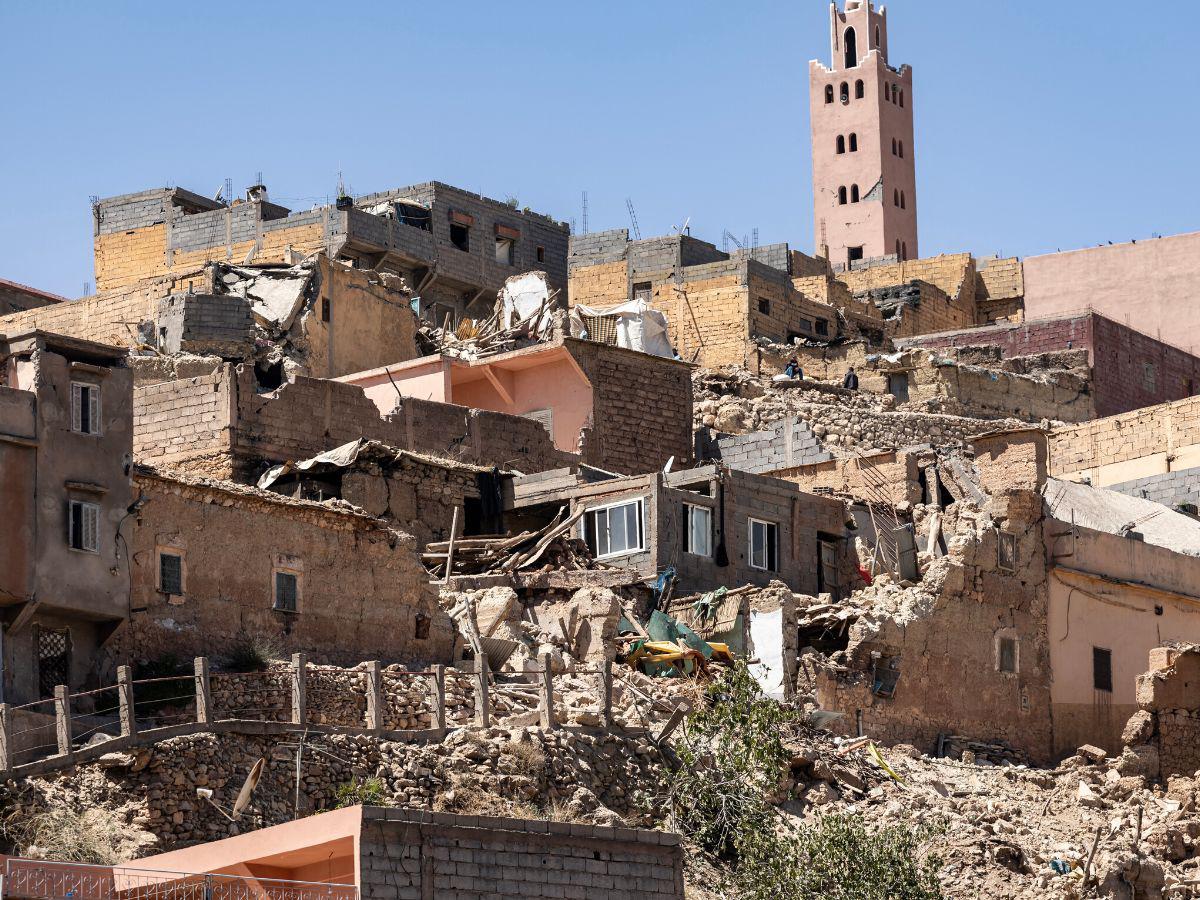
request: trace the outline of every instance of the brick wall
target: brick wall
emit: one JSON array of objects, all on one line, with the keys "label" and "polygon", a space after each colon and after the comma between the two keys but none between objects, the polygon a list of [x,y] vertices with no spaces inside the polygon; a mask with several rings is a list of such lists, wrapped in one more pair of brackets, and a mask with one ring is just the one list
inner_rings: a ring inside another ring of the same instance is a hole
[{"label": "brick wall", "polygon": [[[1056,430],[1050,436],[1050,474],[1062,475],[1139,460],[1158,455],[1163,457],[1160,473],[1174,467],[1169,458],[1184,449],[1200,444],[1200,398],[1191,398],[1138,410]],[[1115,478],[1102,483],[1120,483],[1130,478]],[[1179,468],[1189,468],[1179,459]]]},{"label": "brick wall", "polygon": [[233,476],[233,463],[228,455],[232,438],[230,430],[233,420],[231,405],[232,366],[226,365],[211,375],[135,386],[133,392],[133,450],[135,459],[157,465],[179,466],[226,478]]},{"label": "brick wall", "polygon": [[683,467],[692,459],[692,397],[691,368],[684,363],[634,351],[586,341],[568,340],[567,346],[592,385],[593,393],[592,427],[585,437],[582,455],[583,462],[621,474],[639,474],[659,470],[673,455],[677,469]]},{"label": "brick wall", "polygon": [[881,492],[878,486],[881,482],[887,486],[884,494],[894,505],[902,502],[921,503],[924,492],[920,484],[916,458],[913,454],[893,450],[858,458],[836,459],[777,469],[770,472],[773,477],[794,483],[804,492],[828,491],[863,499],[878,496]]},{"label": "brick wall", "polygon": [[[135,470],[135,488],[146,502],[129,530],[131,567],[130,624],[114,654],[151,660],[171,653],[178,658],[202,655],[220,656],[250,637],[273,639],[291,650],[309,652],[317,663],[354,664],[366,658],[396,662],[449,662],[454,642],[455,626],[439,607],[412,537],[369,517],[245,487],[173,477]],[[178,596],[161,593],[158,582],[160,549],[183,557],[183,594]],[[273,609],[274,572],[279,568],[297,574],[299,596],[297,613]],[[428,637],[417,638],[418,615],[429,621]]]},{"label": "brick wall", "polygon": [[1162,473],[1119,483],[1104,485],[1107,489],[1128,495],[1153,501],[1173,508],[1185,504],[1200,505],[1200,467]]},{"label": "brick wall", "polygon": [[400,809],[366,808],[360,841],[362,900],[421,900],[428,897],[549,898],[585,897],[599,900],[683,900],[683,854],[677,834],[553,822],[452,815]]},{"label": "brick wall", "polygon": [[734,470],[753,473],[764,473],[831,460],[833,456],[822,448],[819,440],[808,424],[795,418],[785,418],[767,431],[741,435],[716,434],[704,428],[696,433],[696,454],[699,461],[713,460],[722,462]]},{"label": "brick wall", "polygon": [[977,275],[976,297],[978,301],[1023,300],[1024,294],[1024,283],[1023,268],[1019,258],[1001,258],[981,259],[976,261]]},{"label": "brick wall", "polygon": [[628,266],[625,260],[590,265],[571,269],[569,288],[570,305],[609,306],[625,302],[631,297],[628,276]]}]

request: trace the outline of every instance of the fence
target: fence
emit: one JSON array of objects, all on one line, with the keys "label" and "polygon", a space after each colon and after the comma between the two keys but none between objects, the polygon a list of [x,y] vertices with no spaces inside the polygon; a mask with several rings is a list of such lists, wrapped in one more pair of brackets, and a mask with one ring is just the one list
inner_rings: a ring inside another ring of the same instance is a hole
[{"label": "fence", "polygon": [[[438,665],[419,671],[385,671],[377,660],[356,669],[310,668],[304,654],[295,654],[288,668],[255,673],[212,673],[207,657],[195,658],[193,674],[134,680],[128,666],[119,667],[115,686],[73,694],[64,685],[56,686],[53,698],[19,706],[0,704],[0,772],[11,775],[30,775],[66,766],[128,747],[198,732],[285,733],[299,727],[317,732],[367,734],[401,740],[415,737],[440,738],[453,726],[489,728],[497,710],[511,712],[516,706],[535,711],[541,728],[554,728],[563,723],[555,708],[555,678],[551,657],[544,654],[535,671],[494,677],[485,658],[476,659],[466,672]],[[612,665],[607,663],[572,674],[596,676],[599,727],[613,726]],[[31,708],[53,705],[53,719],[30,728],[14,729],[14,723],[28,718]],[[95,713],[73,715],[79,700],[102,704],[102,710],[117,715],[106,719]],[[107,728],[120,734],[98,742],[84,743]],[[463,679],[469,683],[470,705],[457,693]],[[504,691],[499,705],[492,697],[494,687]],[[53,734],[37,744],[36,734]],[[450,707],[455,709],[454,723],[450,724]],[[448,699],[448,678],[454,686]]]},{"label": "fence", "polygon": [[358,900],[356,885],[289,881],[228,875],[196,874],[11,858],[6,861],[2,897],[17,900]]}]

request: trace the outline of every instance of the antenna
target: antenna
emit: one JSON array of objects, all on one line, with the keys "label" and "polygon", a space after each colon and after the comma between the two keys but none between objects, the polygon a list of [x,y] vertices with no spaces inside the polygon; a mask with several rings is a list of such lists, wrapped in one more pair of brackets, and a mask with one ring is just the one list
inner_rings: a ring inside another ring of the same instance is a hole
[{"label": "antenna", "polygon": [[588,195],[587,191],[582,191],[582,233],[586,235],[589,233],[588,211]]},{"label": "antenna", "polygon": [[90,296],[91,292],[91,282],[85,280],[83,283],[83,296],[85,297]]},{"label": "antenna", "polygon": [[94,207],[98,205],[100,199],[98,195],[89,195],[89,201],[90,205]]},{"label": "antenna", "polygon": [[226,205],[231,205],[233,201],[233,180],[230,176],[224,179],[224,201]]},{"label": "antenna", "polygon": [[728,250],[728,246],[731,242],[739,248],[737,249],[745,249],[745,244],[737,239],[727,228],[723,233],[723,245],[726,253]]},{"label": "antenna", "polygon": [[626,202],[629,215],[635,240],[641,240],[641,235],[634,206],[631,198],[627,198]]},{"label": "antenna", "polygon": [[205,800],[231,822],[237,821],[250,803],[251,797],[260,780],[267,762],[266,758],[259,758],[251,769],[231,809],[227,811],[214,800],[214,791],[209,788],[196,788],[196,796],[200,799]]}]

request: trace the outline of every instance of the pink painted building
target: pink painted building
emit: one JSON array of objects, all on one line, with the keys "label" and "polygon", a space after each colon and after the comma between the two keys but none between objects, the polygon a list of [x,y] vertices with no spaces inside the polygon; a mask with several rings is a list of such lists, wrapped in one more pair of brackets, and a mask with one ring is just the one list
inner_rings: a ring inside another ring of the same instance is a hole
[{"label": "pink painted building", "polygon": [[914,136],[914,109],[911,66],[892,67],[888,63],[887,9],[881,6],[877,11],[869,0],[847,0],[844,11],[839,11],[835,2],[830,5],[832,68],[815,60],[810,63],[810,103],[813,141],[814,233],[817,254],[829,258],[834,264],[851,265],[856,261],[894,256],[902,260],[919,258]]}]

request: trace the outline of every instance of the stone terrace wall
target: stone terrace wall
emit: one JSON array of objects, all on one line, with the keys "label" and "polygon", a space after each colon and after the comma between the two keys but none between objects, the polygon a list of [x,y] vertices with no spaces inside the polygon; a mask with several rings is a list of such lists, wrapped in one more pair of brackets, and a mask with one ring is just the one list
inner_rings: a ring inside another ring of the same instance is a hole
[{"label": "stone terrace wall", "polygon": [[421,900],[426,897],[548,898],[581,897],[604,900],[684,900],[683,857],[678,836],[664,833],[536,821],[421,813],[415,811],[365,808],[361,844],[363,900]]}]

